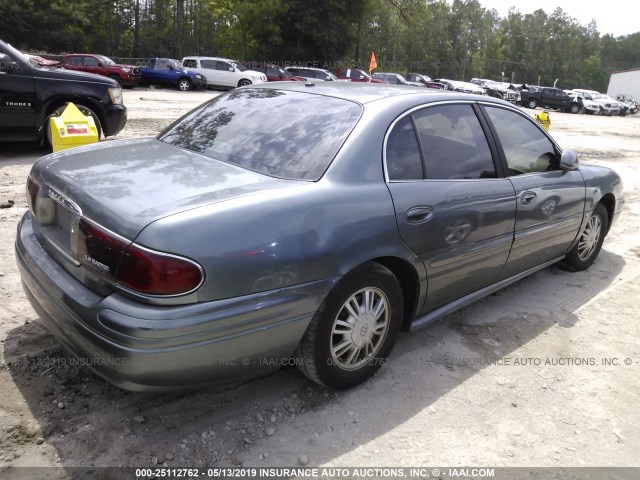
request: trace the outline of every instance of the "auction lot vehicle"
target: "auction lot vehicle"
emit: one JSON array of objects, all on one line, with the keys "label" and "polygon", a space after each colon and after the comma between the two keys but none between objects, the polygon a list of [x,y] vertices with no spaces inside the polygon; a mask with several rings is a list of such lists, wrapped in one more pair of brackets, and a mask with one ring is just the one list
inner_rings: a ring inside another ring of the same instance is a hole
[{"label": "auction lot vehicle", "polygon": [[485,90],[481,87],[477,85],[467,82],[460,81],[447,79],[437,79],[434,81],[443,85],[445,90],[447,90],[470,94],[483,95],[485,94]]},{"label": "auction lot vehicle", "polygon": [[234,88],[259,83],[266,82],[267,78],[265,74],[251,70],[231,59],[215,57],[204,57],[192,56],[182,58],[182,66],[186,69],[197,73],[206,78],[208,87],[223,87]]},{"label": "auction lot vehicle", "polygon": [[572,97],[573,101],[578,103],[581,107],[583,113],[595,115],[600,115],[601,111],[600,105],[596,102],[592,100],[590,96],[586,96],[577,91],[569,90],[565,90],[566,94]]},{"label": "auction lot vehicle", "polygon": [[633,114],[637,113],[638,109],[638,105],[634,98],[630,95],[623,94],[619,94],[614,97],[618,102],[623,103],[627,106],[628,113]]},{"label": "auction lot vehicle", "polygon": [[487,79],[473,78],[469,82],[480,86],[484,89],[486,94],[493,97],[502,99],[514,103],[520,102],[520,95],[513,86],[507,83],[499,82]]},{"label": "auction lot vehicle", "polygon": [[179,61],[175,59],[163,58],[153,58],[148,60],[147,65],[139,68],[142,76],[141,85],[148,85],[152,84],[157,85],[170,86],[182,91],[188,91],[207,87],[207,79],[199,73],[183,69]]},{"label": "auction lot vehicle", "polygon": [[280,82],[242,88],[220,95],[181,118],[155,138],[128,139],[46,156],[35,162],[27,181],[29,209],[17,228],[16,255],[25,291],[45,325],[62,343],[106,379],[126,389],[144,391],[190,388],[264,374],[293,358],[308,378],[333,389],[349,388],[367,379],[386,361],[400,328],[416,329],[547,266],[561,261],[564,268],[583,271],[593,263],[612,224],[623,205],[621,177],[608,168],[579,164],[575,152],[561,149],[528,115],[509,103],[491,97],[389,85],[366,85],[347,82]]},{"label": "auction lot vehicle", "polygon": [[402,85],[421,87],[426,87],[422,83],[418,82],[409,81],[403,76],[397,73],[375,72],[372,77],[374,79],[382,80],[389,84]]},{"label": "auction lot vehicle", "polygon": [[349,80],[352,82],[363,82],[383,84],[387,83],[386,81],[377,79],[373,79],[369,74],[360,69],[339,67],[337,71],[336,76],[340,79],[344,79]]},{"label": "auction lot vehicle", "polygon": [[336,75],[326,69],[311,67],[293,66],[289,66],[284,69],[297,77],[303,77],[307,80],[314,80],[316,79],[324,81],[339,81]]},{"label": "auction lot vehicle", "polygon": [[61,112],[67,103],[72,102],[86,115],[91,115],[96,123],[99,137],[102,132],[105,137],[115,135],[123,129],[127,120],[127,111],[122,100],[122,90],[114,80],[102,76],[41,65],[38,61],[30,59],[8,44],[0,41],[0,141],[27,141],[42,140],[47,137],[49,116]]},{"label": "auction lot vehicle", "polygon": [[68,54],[63,57],[63,66],[65,69],[82,71],[106,76],[115,80],[121,87],[133,87],[139,84],[141,76],[139,67],[131,65],[121,65],[116,63],[108,57],[102,55],[86,54]]},{"label": "auction lot vehicle", "polygon": [[410,81],[420,83],[428,88],[439,89],[444,89],[444,85],[440,83],[434,81],[428,76],[423,74],[413,73],[409,73],[406,78]]},{"label": "auction lot vehicle", "polygon": [[618,102],[612,98],[606,96],[594,90],[574,89],[573,91],[581,95],[584,99],[591,100],[597,103],[600,107],[600,113],[604,115],[619,115],[620,106]]},{"label": "auction lot vehicle", "polygon": [[[569,95],[559,88],[544,87],[536,91],[523,89],[520,93],[521,99],[521,104],[530,109],[534,109],[538,106],[548,109],[555,109],[576,114],[580,112],[582,108],[578,100],[573,96]],[[579,89],[573,91],[580,93]]]},{"label": "auction lot vehicle", "polygon": [[251,69],[257,72],[259,72],[265,75],[268,81],[272,82],[275,81],[307,81],[304,77],[295,75],[292,73],[275,64],[263,63],[258,63],[260,64],[251,65]]}]

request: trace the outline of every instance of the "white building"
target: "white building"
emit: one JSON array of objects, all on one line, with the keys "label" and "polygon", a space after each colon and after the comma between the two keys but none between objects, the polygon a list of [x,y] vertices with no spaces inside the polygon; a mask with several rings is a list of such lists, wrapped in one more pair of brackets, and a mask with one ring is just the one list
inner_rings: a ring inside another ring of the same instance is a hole
[{"label": "white building", "polygon": [[636,69],[634,70],[629,70],[612,73],[610,79],[607,91],[607,94],[614,97],[618,94],[627,94],[633,96],[636,100],[640,100],[640,69]]}]

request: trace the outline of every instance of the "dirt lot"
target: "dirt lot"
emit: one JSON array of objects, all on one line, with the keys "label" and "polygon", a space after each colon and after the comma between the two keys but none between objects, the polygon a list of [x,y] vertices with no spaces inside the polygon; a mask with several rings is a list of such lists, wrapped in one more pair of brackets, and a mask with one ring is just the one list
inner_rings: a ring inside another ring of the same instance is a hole
[{"label": "dirt lot", "polygon": [[[627,211],[608,236],[601,255],[589,271],[573,274],[551,267],[414,334],[402,334],[389,363],[365,385],[345,393],[330,393],[308,382],[293,368],[244,384],[186,394],[158,395],[133,394],[116,389],[72,361],[49,334],[34,322],[36,316],[22,292],[13,252],[16,224],[26,210],[24,182],[31,165],[44,151],[29,145],[0,145],[0,201],[15,199],[14,207],[0,210],[0,408],[0,478],[22,478],[26,471],[6,466],[63,466],[57,478],[63,478],[72,466],[303,466],[640,466],[640,354],[638,313],[640,293],[640,115],[612,118],[552,113],[552,132],[562,145],[578,150],[582,161],[613,167],[623,176]],[[119,138],[154,134],[163,126],[216,93],[184,93],[134,90],[124,92],[131,118]]]}]

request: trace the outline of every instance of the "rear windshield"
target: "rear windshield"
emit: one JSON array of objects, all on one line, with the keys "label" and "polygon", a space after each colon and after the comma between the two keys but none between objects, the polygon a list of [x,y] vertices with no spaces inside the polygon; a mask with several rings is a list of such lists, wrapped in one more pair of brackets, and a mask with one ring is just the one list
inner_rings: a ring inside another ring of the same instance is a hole
[{"label": "rear windshield", "polygon": [[157,137],[160,141],[273,177],[314,181],[320,178],[359,119],[362,109],[359,104],[346,100],[309,93],[261,88],[249,88],[236,90],[220,96],[191,112],[172,125]]}]

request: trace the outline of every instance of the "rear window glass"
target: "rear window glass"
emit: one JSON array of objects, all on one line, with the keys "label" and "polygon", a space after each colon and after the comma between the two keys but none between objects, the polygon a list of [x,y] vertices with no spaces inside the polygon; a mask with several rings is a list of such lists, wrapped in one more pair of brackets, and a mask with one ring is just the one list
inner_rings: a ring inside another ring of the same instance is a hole
[{"label": "rear window glass", "polygon": [[[218,97],[186,115],[158,136],[159,140],[175,146],[200,153],[208,157],[278,178],[297,179],[314,181],[320,178],[359,119],[362,109],[357,103],[341,99],[307,93],[269,89],[249,88],[235,91]],[[277,112],[277,121],[273,120]]]}]

